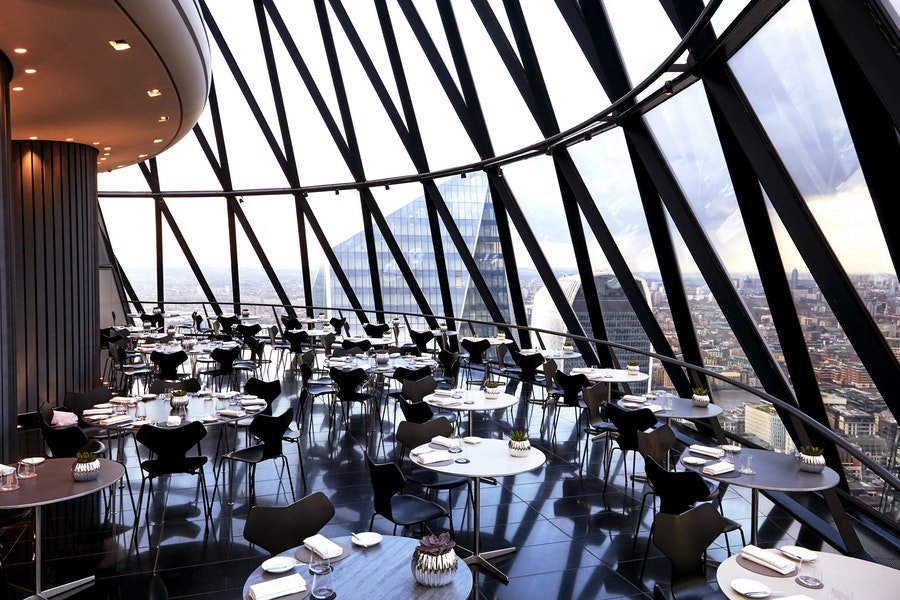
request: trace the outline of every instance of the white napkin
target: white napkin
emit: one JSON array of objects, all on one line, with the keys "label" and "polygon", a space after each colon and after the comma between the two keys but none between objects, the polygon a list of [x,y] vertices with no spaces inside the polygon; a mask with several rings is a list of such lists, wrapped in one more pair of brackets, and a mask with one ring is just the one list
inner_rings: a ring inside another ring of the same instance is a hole
[{"label": "white napkin", "polygon": [[693,444],[689,446],[689,450],[692,452],[716,458],[720,458],[724,456],[725,452],[723,449],[716,447],[710,447],[697,444]]},{"label": "white napkin", "polygon": [[83,416],[104,415],[110,415],[114,411],[110,408],[91,408],[89,409],[85,409],[82,413]]},{"label": "white napkin", "polygon": [[337,544],[320,534],[316,534],[303,540],[304,545],[310,550],[314,552],[323,558],[329,559],[339,557],[344,550]]},{"label": "white napkin", "polygon": [[794,595],[783,597],[779,600],[813,600],[812,598],[804,594],[797,594],[799,595]]},{"label": "white napkin", "polygon": [[110,418],[101,420],[100,423],[102,425],[115,425],[133,421],[132,420],[132,417],[128,415],[118,415]]},{"label": "white napkin", "polygon": [[242,417],[246,415],[246,412],[242,410],[225,409],[219,411],[220,416],[233,417]]},{"label": "white napkin", "polygon": [[54,410],[51,425],[55,427],[64,427],[76,425],[78,422],[78,416],[74,413],[63,411]]},{"label": "white napkin", "polygon": [[306,582],[298,572],[287,576],[254,584],[249,587],[249,598],[252,600],[269,600],[287,595],[306,591]]},{"label": "white napkin", "polygon": [[396,358],[400,357],[400,353],[395,352],[389,354],[389,358]]},{"label": "white napkin", "polygon": [[719,475],[733,471],[734,467],[733,463],[723,462],[717,462],[703,467],[702,472],[709,475]]},{"label": "white napkin", "polygon": [[647,399],[646,397],[638,395],[631,395],[627,394],[622,396],[622,400],[631,402],[644,403]]},{"label": "white napkin", "polygon": [[452,396],[453,392],[453,390],[446,390],[440,389],[434,391],[433,394],[437,396]]},{"label": "white napkin", "polygon": [[577,373],[587,374],[592,373],[593,369],[586,367],[580,367],[576,368],[573,368],[571,371],[572,374],[579,374]]},{"label": "white napkin", "polygon": [[783,556],[767,550],[762,549],[754,545],[746,545],[740,554],[744,558],[773,570],[783,575],[793,572],[795,568],[795,563]]},{"label": "white napkin", "polygon": [[429,464],[444,461],[450,461],[452,458],[449,452],[441,451],[433,451],[420,454],[417,457],[417,461],[421,464]]},{"label": "white napkin", "polygon": [[127,404],[131,403],[134,399],[130,397],[125,397],[115,396],[110,399],[110,403],[115,404]]},{"label": "white napkin", "polygon": [[445,436],[436,436],[432,438],[431,443],[437,445],[450,448],[453,444],[449,438]]},{"label": "white napkin", "polygon": [[266,401],[262,399],[249,399],[245,398],[240,400],[240,404],[243,406],[266,406]]},{"label": "white napkin", "polygon": [[460,399],[456,398],[448,397],[442,398],[435,398],[431,400],[431,403],[438,406],[446,406],[455,405],[460,403]]},{"label": "white napkin", "polygon": [[180,416],[174,415],[168,417],[166,421],[166,425],[170,427],[176,427],[180,426],[182,422],[182,418]]},{"label": "white napkin", "polygon": [[333,357],[328,359],[330,364],[344,363],[346,359],[343,357]]}]

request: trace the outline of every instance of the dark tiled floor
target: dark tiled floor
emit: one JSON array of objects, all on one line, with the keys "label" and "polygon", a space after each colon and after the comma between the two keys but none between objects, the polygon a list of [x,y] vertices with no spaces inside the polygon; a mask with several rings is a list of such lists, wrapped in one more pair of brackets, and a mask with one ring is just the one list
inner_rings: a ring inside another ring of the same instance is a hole
[{"label": "dark tiled floor", "polygon": [[[643,581],[637,581],[652,516],[645,511],[635,545],[634,532],[643,486],[626,484],[619,452],[615,453],[613,477],[605,494],[600,473],[603,443],[594,443],[587,471],[580,474],[577,462],[580,457],[571,410],[562,415],[555,442],[541,428],[541,409],[521,402],[512,420],[508,410],[475,417],[475,435],[495,436],[528,423],[533,444],[545,451],[549,459],[541,469],[500,480],[497,486],[484,486],[481,497],[482,544],[485,549],[515,545],[519,551],[493,562],[510,576],[509,586],[483,574],[474,574],[478,598],[514,598],[521,600],[556,598],[648,598],[656,581],[667,582],[669,563],[653,548]],[[142,518],[136,528],[133,510],[126,490],[123,509],[113,518],[106,518],[100,498],[54,506],[45,509],[45,587],[93,573],[97,578],[95,585],[74,598],[143,598],[152,572],[161,574],[173,598],[238,599],[246,577],[268,556],[242,539],[242,531],[248,510],[245,472],[237,472],[234,505],[226,503],[227,490],[220,480],[212,510],[212,526],[205,529],[195,476],[173,476],[156,484],[147,520]],[[366,448],[382,459],[395,459],[392,413],[367,437],[366,419],[357,410],[348,427],[331,427],[324,405],[317,402],[312,413],[312,425],[301,438],[309,491],[322,490],[336,506],[336,515],[322,533],[333,537],[367,529],[372,511],[372,496],[363,457]],[[12,528],[4,532],[5,572],[10,582],[30,587],[33,576],[31,529]],[[763,498],[761,508],[767,516],[760,545],[796,540],[801,526]],[[272,466],[264,465],[257,472],[257,503],[264,505],[285,505],[290,499]],[[749,500],[733,487],[725,498],[725,514],[749,526]],[[465,517],[465,493],[455,496],[454,513],[460,543],[470,542],[469,524]],[[19,436],[23,455],[40,454],[40,433],[26,428]],[[126,444],[125,460],[136,495],[141,480],[133,444]],[[336,570],[340,599],[366,598],[366,594],[343,581]],[[296,447],[287,447],[298,497],[302,495]],[[297,385],[289,376],[275,413],[286,407]],[[724,537],[717,540],[710,553],[712,560],[726,557]],[[378,516],[373,530],[389,534],[393,526]],[[211,452],[215,446],[216,434],[204,440]],[[213,470],[207,467],[208,485],[213,492]],[[731,534],[732,547],[739,548],[739,535]]]}]

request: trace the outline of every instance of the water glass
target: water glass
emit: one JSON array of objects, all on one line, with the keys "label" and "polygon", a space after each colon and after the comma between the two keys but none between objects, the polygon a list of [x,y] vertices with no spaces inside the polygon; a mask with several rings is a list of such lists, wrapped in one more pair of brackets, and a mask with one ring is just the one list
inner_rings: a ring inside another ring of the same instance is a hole
[{"label": "water glass", "polygon": [[37,475],[36,468],[34,462],[28,459],[19,461],[18,466],[18,472],[17,474],[19,479],[26,479],[34,477]]},{"label": "water glass", "polygon": [[322,557],[314,551],[310,551],[309,572],[315,576],[317,574],[321,574],[331,570],[330,560]]},{"label": "water glass", "polygon": [[457,433],[453,433],[450,437],[450,445],[448,449],[449,453],[458,453],[462,452],[462,450],[459,437]]},{"label": "water glass", "polygon": [[312,578],[311,591],[312,597],[318,599],[326,599],[331,598],[334,593],[333,574],[333,568],[329,565],[325,570],[320,573],[314,573]]},{"label": "water glass", "polygon": [[822,574],[817,562],[814,560],[801,560],[798,570],[798,574],[795,580],[800,585],[808,588],[817,589],[823,587]]},{"label": "water glass", "polygon": [[743,454],[739,471],[741,474],[751,475],[755,474],[753,456],[749,454]]},{"label": "water glass", "polygon": [[18,478],[16,469],[12,467],[4,467],[0,473],[0,491],[12,491],[19,488]]},{"label": "water glass", "polygon": [[147,415],[147,409],[145,403],[142,401],[138,401],[135,411],[135,418],[139,420],[146,419]]}]

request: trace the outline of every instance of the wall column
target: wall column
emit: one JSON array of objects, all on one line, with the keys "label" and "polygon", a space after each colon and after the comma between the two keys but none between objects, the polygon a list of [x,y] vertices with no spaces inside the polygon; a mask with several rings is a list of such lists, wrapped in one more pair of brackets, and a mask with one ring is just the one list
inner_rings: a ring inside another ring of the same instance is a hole
[{"label": "wall column", "polygon": [[0,51],[0,461],[6,463],[17,458],[16,444],[17,440],[16,429],[18,409],[16,391],[15,325],[14,314],[15,267],[13,239],[15,235],[15,229],[12,223],[10,172],[11,161],[9,84],[12,77],[12,66],[5,54]]}]

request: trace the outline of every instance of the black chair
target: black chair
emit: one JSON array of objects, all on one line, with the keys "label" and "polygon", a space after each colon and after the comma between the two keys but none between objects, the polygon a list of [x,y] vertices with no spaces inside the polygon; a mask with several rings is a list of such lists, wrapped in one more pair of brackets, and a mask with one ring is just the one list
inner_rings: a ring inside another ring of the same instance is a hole
[{"label": "black chair", "polygon": [[265,381],[251,376],[244,385],[244,393],[250,395],[254,395],[266,401],[266,408],[261,411],[261,414],[271,415],[273,402],[281,395],[282,391],[281,380]]},{"label": "black chair", "polygon": [[219,333],[220,337],[233,338],[236,334],[235,327],[241,323],[240,317],[236,315],[227,316],[219,315],[216,320],[220,327]]},{"label": "black chair", "polygon": [[179,379],[183,376],[179,371],[179,367],[183,364],[188,361],[188,354],[182,350],[174,352],[162,352],[157,350],[152,352],[150,356],[150,360],[156,367],[156,378],[160,379],[173,381]]},{"label": "black chair", "polygon": [[591,385],[586,375],[581,373],[573,374],[568,374],[558,369],[555,374],[555,379],[559,392],[549,393],[545,404],[555,409],[553,428],[551,438],[555,438],[560,416],[563,409],[573,409],[577,415],[574,421],[578,422],[583,403],[581,395],[582,389]]},{"label": "black chair", "polygon": [[150,326],[150,328],[160,332],[164,327],[164,317],[159,313],[153,313],[151,314],[143,313],[139,316],[142,323]]},{"label": "black chair", "polygon": [[346,371],[340,368],[332,367],[328,373],[333,382],[334,392],[336,398],[341,404],[345,421],[349,422],[350,409],[353,403],[367,404],[371,399],[371,394],[367,391],[362,391],[362,386],[368,382],[368,375],[364,369],[357,368]]},{"label": "black chair", "polygon": [[370,531],[374,523],[375,516],[379,515],[394,523],[393,533],[396,534],[397,525],[406,526],[419,525],[422,532],[424,532],[426,522],[442,518],[449,518],[449,509],[436,502],[415,495],[402,493],[407,480],[396,463],[376,463],[368,453],[365,454],[374,495],[374,511],[370,520]]},{"label": "black chair", "polygon": [[[293,409],[290,408],[279,416],[273,416],[258,414],[254,417],[249,427],[249,434],[259,440],[259,444],[238,449],[223,455],[222,465],[227,461],[244,463],[248,465],[249,487],[249,501],[252,506],[255,502],[255,477],[257,465],[266,460],[281,459],[282,469],[286,469],[291,492],[292,500],[296,500],[289,464],[283,452],[283,437],[293,419]],[[234,466],[232,465],[230,476],[230,485],[231,493],[229,499],[229,504],[233,503],[233,488]],[[301,470],[305,488],[305,472],[301,461]]]},{"label": "black chair", "polygon": [[241,351],[241,346],[235,346],[231,348],[216,347],[210,353],[210,358],[216,362],[216,368],[201,373],[209,378],[215,383],[218,390],[222,389],[223,380],[227,380],[229,388],[233,387],[234,365],[235,361],[239,358]]},{"label": "black chair", "polygon": [[285,331],[282,335],[282,339],[288,344],[288,352],[292,355],[291,362],[292,369],[295,368],[295,364],[299,356],[311,349],[309,334],[305,329]]},{"label": "black chair", "polygon": [[[657,426],[658,422],[654,414],[649,408],[627,411],[619,407],[615,403],[607,402],[606,407],[606,415],[617,429],[617,435],[615,439],[616,446],[612,448],[607,458],[607,464],[606,473],[610,472],[613,451],[617,448],[622,452],[626,483],[628,479],[627,452],[632,452],[632,474],[634,474],[635,464],[635,454],[639,451],[637,439],[637,432],[646,430]],[[604,485],[604,491],[609,479],[607,475]]]},{"label": "black chair", "polygon": [[349,351],[353,354],[366,353],[372,348],[372,344],[369,340],[364,338],[359,340],[347,339],[342,340],[341,347]]},{"label": "black chair", "polygon": [[[676,435],[669,425],[665,424],[649,431],[640,431],[636,432],[637,437],[638,451],[644,459],[646,465],[647,460],[651,459],[659,465],[665,465],[668,469],[669,453],[676,442]],[[646,501],[649,496],[653,497],[653,509],[655,513],[656,497],[656,490],[648,474],[647,488],[643,495],[635,527],[635,544],[642,519]]]},{"label": "black chair", "polygon": [[430,330],[420,331],[416,331],[409,329],[409,335],[410,339],[420,353],[425,353],[429,352],[428,345],[434,338],[434,334]]},{"label": "black chair", "polygon": [[192,394],[201,391],[201,383],[195,378],[192,377],[176,381],[158,379],[153,381],[148,388],[148,393],[153,394],[165,393],[176,390],[182,390]]},{"label": "black chair", "polygon": [[[454,425],[444,417],[437,417],[424,423],[416,423],[408,420],[400,422],[397,426],[395,438],[402,446],[400,451],[399,462],[402,468],[403,459],[409,450],[429,442],[436,436],[450,436],[454,430]],[[462,476],[453,476],[439,473],[430,469],[414,466],[407,473],[407,481],[417,484],[427,491],[435,491],[446,490],[448,494],[449,519],[451,531],[453,530],[452,506],[453,508],[452,490],[469,485],[470,478]]]},{"label": "black chair", "polygon": [[368,337],[375,338],[382,338],[385,334],[390,332],[390,325],[383,323],[363,323],[363,330]]},{"label": "black chair", "polygon": [[329,321],[337,335],[344,335],[349,336],[349,326],[345,317],[332,317]]},{"label": "black chair", "polygon": [[444,349],[442,349],[438,352],[437,359],[440,371],[436,378],[438,385],[441,389],[453,389],[457,387],[460,365],[459,353]]},{"label": "black chair", "polygon": [[273,556],[291,548],[302,545],[303,540],[319,532],[335,516],[335,509],[329,498],[321,492],[315,492],[287,506],[277,507],[254,506],[250,509],[243,532],[244,538],[249,542],[261,547]]},{"label": "black chair", "polygon": [[585,427],[585,432],[588,438],[585,443],[580,470],[583,470],[588,461],[589,449],[593,442],[603,440],[605,448],[603,463],[606,467],[607,459],[611,450],[613,438],[616,433],[615,425],[610,421],[605,413],[605,404],[608,398],[609,390],[608,384],[601,382],[582,389],[582,399],[585,404],[587,415],[587,423]]},{"label": "black chair", "polygon": [[[145,484],[149,482],[148,489],[148,512],[149,510],[149,499],[152,495],[153,478],[177,473],[196,475],[202,495],[203,508],[207,525],[210,518],[210,510],[205,479],[204,467],[209,459],[201,453],[200,442],[207,434],[206,428],[200,421],[192,421],[180,427],[170,429],[151,425],[144,425],[137,431],[137,440],[151,452],[151,457],[141,462],[142,478],[135,518],[139,518]],[[195,456],[187,456],[193,447],[197,452]]]},{"label": "black chair", "polygon": [[[486,354],[491,345],[488,339],[477,339],[463,338],[460,343],[466,354],[462,359],[462,366],[465,370],[466,374],[466,385],[484,385],[490,378],[490,364],[486,359]],[[473,379],[472,371],[474,367],[479,367],[482,371],[482,379]]]},{"label": "black chair", "polygon": [[[334,394],[334,387],[333,382],[329,377],[326,383],[321,382],[312,378],[313,373],[313,369],[311,365],[304,362],[299,365],[302,383],[302,389],[306,389],[310,397],[313,401],[320,396],[328,396],[333,398]],[[330,412],[333,412],[333,407],[329,407]]]},{"label": "black chair", "polygon": [[720,592],[712,587],[707,581],[705,555],[707,548],[723,531],[723,518],[711,504],[703,503],[681,513],[659,513],[654,521],[656,532],[654,543],[671,562],[671,590],[674,600],[711,600],[725,597]]},{"label": "black chair", "polygon": [[57,458],[73,457],[79,452],[92,452],[98,455],[106,455],[107,447],[102,441],[95,439],[90,439],[84,431],[76,425],[59,428],[52,426],[53,413],[54,409],[45,401],[39,409],[39,424],[44,442],[46,456]]}]

